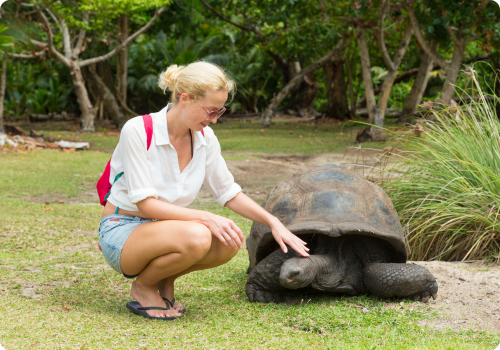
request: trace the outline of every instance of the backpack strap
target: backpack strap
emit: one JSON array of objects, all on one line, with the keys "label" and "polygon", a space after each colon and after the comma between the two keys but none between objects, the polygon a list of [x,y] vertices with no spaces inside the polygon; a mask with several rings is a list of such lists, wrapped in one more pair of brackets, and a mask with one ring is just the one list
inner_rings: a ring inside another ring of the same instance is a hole
[{"label": "backpack strap", "polygon": [[[152,117],[149,115],[143,115],[143,120],[146,133],[147,137],[147,150],[149,150],[151,143],[152,139],[153,129]],[[112,184],[116,183],[116,182],[124,173],[125,172],[120,172],[122,173],[117,174]],[[111,190],[109,190],[104,199],[106,201],[111,192]]]},{"label": "backpack strap", "polygon": [[151,144],[153,131],[153,124],[151,115],[147,114],[142,116],[147,137],[147,150],[149,150]]}]

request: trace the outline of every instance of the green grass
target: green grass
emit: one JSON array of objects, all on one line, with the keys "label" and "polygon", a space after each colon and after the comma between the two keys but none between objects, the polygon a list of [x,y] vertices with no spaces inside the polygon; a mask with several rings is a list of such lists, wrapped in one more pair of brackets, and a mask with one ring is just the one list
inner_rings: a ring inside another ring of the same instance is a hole
[{"label": "green grass", "polygon": [[[255,153],[310,153],[343,152],[347,147],[355,145],[356,132],[364,128],[364,125],[351,122],[339,125],[333,125],[327,124],[317,125],[306,123],[295,123],[279,121],[269,128],[263,129],[260,122],[229,122],[213,124],[211,126],[219,140],[223,152],[232,153],[250,152]],[[72,141],[85,141],[90,142],[91,148],[112,152],[118,141],[118,136],[113,136],[105,133],[87,134],[76,134],[70,131],[56,130],[47,130],[42,127],[39,131],[45,136]],[[368,142],[362,145],[366,148],[382,148],[387,145],[383,143]]]},{"label": "green grass", "polygon": [[[334,298],[304,296],[304,303],[297,305],[269,305],[248,303],[244,291],[248,258],[244,249],[231,262],[219,268],[190,274],[178,280],[176,297],[189,309],[188,314],[176,322],[148,321],[129,312],[124,306],[129,297],[130,282],[117,274],[108,266],[97,248],[97,226],[101,212],[100,207],[63,205],[52,205],[53,211],[44,211],[41,205],[22,201],[2,198],[0,202],[0,240],[2,248],[0,258],[0,295],[2,299],[0,306],[0,342],[6,349],[101,348],[131,349],[192,348],[269,348],[394,349],[493,349],[500,341],[500,336],[485,332],[435,332],[415,325],[419,320],[437,317],[436,313],[423,304],[405,301],[403,307],[387,309],[381,301],[368,297]],[[211,210],[230,217],[248,234],[251,223],[226,209]],[[35,300],[22,296],[25,286],[36,286],[40,298]],[[358,306],[368,307],[369,311],[365,314]]]},{"label": "green grass", "polygon": [[90,152],[83,151],[74,153],[66,153],[55,149],[42,152],[12,153],[0,153],[0,192],[4,197],[17,198],[48,194],[58,194],[63,197],[75,197],[88,188],[93,187],[102,173],[110,157],[108,153]]},{"label": "green grass", "polygon": [[[125,303],[131,299],[129,295],[130,281],[120,276],[109,267],[97,247],[97,230],[102,211],[101,207],[93,206],[52,204],[47,206],[15,198],[60,192],[69,197],[79,196],[80,191],[92,188],[110,155],[91,151],[68,154],[58,151],[37,151],[24,154],[4,153],[0,158],[0,189],[0,344],[7,349],[160,349],[168,348],[231,349],[305,349],[494,349],[500,342],[500,336],[489,332],[465,331],[437,331],[416,325],[421,320],[441,317],[428,305],[404,300],[402,306],[388,308],[387,303],[372,297],[304,297],[303,302],[296,305],[284,305],[249,303],[244,292],[248,259],[246,250],[242,249],[233,260],[219,268],[193,273],[179,279],[176,285],[176,296],[188,309],[188,313],[181,319],[174,322],[150,321],[133,314],[125,308]],[[210,206],[207,210],[232,218],[248,234],[252,223],[226,209]],[[36,300],[24,295],[30,292],[40,296]]]}]

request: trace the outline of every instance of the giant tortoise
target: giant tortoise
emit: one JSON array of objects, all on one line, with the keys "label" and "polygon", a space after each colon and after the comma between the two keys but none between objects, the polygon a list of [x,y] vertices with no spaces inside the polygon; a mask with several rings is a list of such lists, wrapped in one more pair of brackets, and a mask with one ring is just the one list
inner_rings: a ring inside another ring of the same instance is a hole
[{"label": "giant tortoise", "polygon": [[382,189],[353,172],[338,166],[330,164],[316,167],[297,174],[275,187],[261,205],[281,221],[289,230],[308,243],[310,257],[302,257],[291,249],[284,253],[274,239],[270,228],[254,221],[246,242],[250,261],[246,293],[251,302],[283,302],[292,291],[337,293],[347,295],[372,294],[381,298],[408,297],[425,302],[436,297],[438,288],[435,278],[425,267],[406,263],[407,256],[404,233],[393,204]]}]

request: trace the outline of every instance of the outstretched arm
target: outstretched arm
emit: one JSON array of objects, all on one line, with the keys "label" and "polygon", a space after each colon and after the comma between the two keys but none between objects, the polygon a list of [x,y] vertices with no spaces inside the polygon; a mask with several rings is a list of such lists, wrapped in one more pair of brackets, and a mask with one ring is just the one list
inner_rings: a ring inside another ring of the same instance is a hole
[{"label": "outstretched arm", "polygon": [[305,245],[307,244],[288,230],[278,219],[269,213],[250,198],[243,193],[240,192],[232,199],[226,202],[225,206],[237,213],[249,219],[271,227],[273,236],[285,254],[287,253],[287,249],[286,245],[288,245],[299,254],[305,257],[310,255],[306,252],[310,250]]}]

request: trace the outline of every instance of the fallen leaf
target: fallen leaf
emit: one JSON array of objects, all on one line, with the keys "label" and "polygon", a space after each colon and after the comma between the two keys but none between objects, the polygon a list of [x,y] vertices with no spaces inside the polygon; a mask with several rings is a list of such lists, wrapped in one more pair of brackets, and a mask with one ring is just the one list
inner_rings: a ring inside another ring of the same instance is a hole
[{"label": "fallen leaf", "polygon": [[302,138],[304,136],[300,135],[299,134],[299,138]]},{"label": "fallen leaf", "polygon": [[47,207],[44,205],[43,208],[44,211],[52,211],[55,209]]},{"label": "fallen leaf", "polygon": [[273,146],[272,142],[270,145],[269,143],[269,146]]}]

